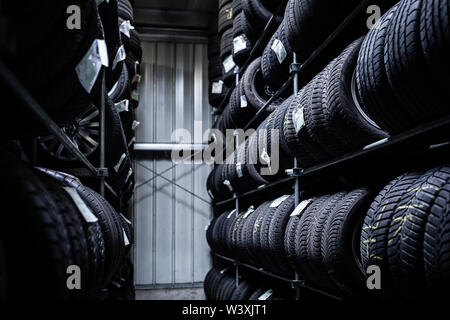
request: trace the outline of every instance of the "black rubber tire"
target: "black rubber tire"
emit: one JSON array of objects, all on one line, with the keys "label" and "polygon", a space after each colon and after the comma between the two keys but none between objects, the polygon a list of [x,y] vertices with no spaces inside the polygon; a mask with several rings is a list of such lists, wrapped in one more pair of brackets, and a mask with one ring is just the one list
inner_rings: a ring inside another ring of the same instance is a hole
[{"label": "black rubber tire", "polygon": [[312,86],[311,93],[311,102],[304,106],[304,120],[306,129],[312,140],[318,144],[318,154],[316,160],[320,157],[321,152],[325,158],[338,156],[344,153],[346,149],[343,140],[333,129],[329,124],[329,113],[330,111],[326,102],[327,92],[327,83],[331,69],[335,62],[334,60],[307,85]]},{"label": "black rubber tire", "polygon": [[338,58],[330,71],[327,84],[326,102],[329,112],[329,117],[328,121],[332,131],[336,132],[338,136],[342,137],[348,151],[353,150],[379,140],[388,137],[387,133],[378,128],[371,120],[363,116],[358,110],[352,97],[351,88],[352,76],[354,72],[358,55],[363,38],[360,38],[347,47]]},{"label": "black rubber tire", "polygon": [[395,12],[399,7],[399,3],[381,17],[378,28],[371,29],[365,38],[360,51],[357,63],[356,76],[359,98],[361,105],[364,109],[374,120],[378,124],[384,129],[390,133],[396,133],[408,127],[411,121],[405,109],[397,99],[389,83],[386,72],[385,65],[385,54],[384,56],[385,41],[389,27]]},{"label": "black rubber tire", "polygon": [[[286,35],[286,30],[285,23],[281,23],[277,30],[265,48],[262,56],[261,65],[262,73],[264,78],[266,82],[272,90],[276,90],[280,88],[287,80],[290,76],[289,67],[292,62],[293,51],[290,45],[287,40]],[[283,47],[286,54],[284,58],[281,63],[272,47],[275,41],[280,41]]]},{"label": "black rubber tire", "polygon": [[324,232],[325,223],[332,210],[339,207],[340,203],[347,193],[345,192],[339,192],[329,197],[321,207],[321,208],[311,213],[311,219],[306,236],[306,245],[307,261],[312,272],[313,280],[319,287],[334,291],[334,285],[331,280],[324,265],[324,258],[321,251],[322,245],[322,235]]},{"label": "black rubber tire", "polygon": [[441,90],[439,85],[433,77],[421,48],[420,31],[420,16],[421,6],[424,1],[420,0],[402,1],[395,12],[387,32],[388,35],[385,40],[385,51],[384,51],[386,70],[389,82],[400,103],[401,102],[412,121],[409,125],[409,127],[434,119],[438,116],[448,113],[448,97],[444,97],[446,94]]},{"label": "black rubber tire", "polygon": [[232,29],[233,23],[233,16],[234,18],[233,11],[231,1],[225,4],[219,9],[218,24],[218,34],[221,38],[226,31]]},{"label": "black rubber tire", "polygon": [[427,218],[425,230],[423,249],[423,257],[424,269],[427,287],[434,294],[439,298],[448,297],[448,293],[447,289],[450,281],[449,268],[450,221],[449,217],[450,199],[450,186],[448,183],[435,195],[435,199]]},{"label": "black rubber tire", "polygon": [[[6,260],[8,273],[7,298],[14,299],[65,300],[72,296],[66,285],[67,277],[66,268],[73,264],[68,233],[65,227],[64,222],[51,196],[29,166],[2,150],[0,160],[0,176],[3,182],[0,186],[0,195],[6,211],[3,217],[3,221],[0,225],[0,241],[3,247]],[[17,224],[17,214],[11,214],[12,211],[21,215],[21,236],[17,237],[17,230],[10,227]],[[29,265],[32,260],[34,272],[30,273]],[[24,292],[23,288],[28,288]]]},{"label": "black rubber tire", "polygon": [[332,2],[324,0],[292,0],[288,2],[285,15],[285,21],[287,29],[287,38],[293,50],[297,53],[299,62],[304,62],[309,56],[331,33],[339,24],[345,16],[345,12],[343,12],[342,4],[337,1]]},{"label": "black rubber tire", "polygon": [[[244,11],[248,17],[250,21],[254,22],[255,25],[265,26],[271,17],[277,10],[280,5],[280,1],[273,1],[251,0],[242,1],[242,7]],[[276,22],[279,24],[283,18],[280,16],[276,16]]]},{"label": "black rubber tire", "polygon": [[228,28],[223,34],[221,38],[220,52],[220,56],[222,60],[226,60],[224,59],[232,54],[233,50],[233,37],[232,30]]},{"label": "black rubber tire", "polygon": [[299,167],[304,168],[310,167],[314,164],[314,160],[308,153],[304,148],[304,146],[298,143],[296,130],[295,129],[293,117],[294,112],[297,106],[297,102],[296,98],[301,97],[304,93],[306,89],[302,89],[295,97],[289,105],[285,114],[284,120],[283,135],[283,140],[285,145],[289,151],[290,154],[297,158]]},{"label": "black rubber tire", "polygon": [[269,242],[270,254],[273,258],[273,260],[278,267],[278,268],[287,278],[292,278],[294,272],[290,266],[289,262],[286,257],[284,253],[284,238],[286,230],[287,225],[291,214],[294,209],[295,205],[295,197],[292,195],[284,201],[277,209],[270,223],[269,232]]},{"label": "black rubber tire", "polygon": [[[254,41],[253,40],[255,32],[250,25],[246,17],[244,12],[240,12],[235,18],[233,24],[233,49],[232,51],[233,55],[233,59],[237,66],[242,67],[250,57],[250,54],[253,48]],[[236,51],[236,46],[235,48],[234,41],[240,36],[245,43],[245,48],[240,48],[239,51]]]},{"label": "black rubber tire", "polygon": [[326,221],[322,231],[321,250],[324,265],[327,271],[326,273],[340,291],[347,296],[356,296],[364,291],[364,280],[365,274],[361,268],[358,255],[359,241],[355,242],[355,238],[359,240],[360,229],[359,228],[359,223],[366,213],[370,203],[371,198],[369,190],[362,188],[348,193],[341,201],[330,213]]},{"label": "black rubber tire", "polygon": [[[72,262],[80,268],[81,276],[81,290],[75,290],[73,297],[77,299],[87,298],[95,289],[95,285],[93,288],[93,282],[96,280],[93,277],[94,273],[92,267],[95,261],[94,260],[90,261],[89,251],[91,248],[88,248],[87,239],[88,236],[85,232],[78,208],[77,208],[68,194],[63,190],[58,182],[42,172],[38,171],[35,174],[41,181],[53,199],[59,214],[62,218],[68,234],[68,238],[71,250]],[[92,249],[96,252],[98,251],[92,247]]]},{"label": "black rubber tire", "polygon": [[303,114],[303,119],[304,125],[301,127],[296,135],[297,144],[299,148],[302,148],[315,163],[321,163],[329,158],[329,154],[326,150],[322,148],[321,144],[312,137],[312,129],[316,127],[316,122],[310,123],[309,113],[312,108],[317,87],[321,88],[325,80],[324,74],[320,73],[303,89],[301,94],[296,95],[292,103],[297,106],[293,111],[293,121],[295,121],[294,116],[303,107],[303,113],[299,113],[299,115]]},{"label": "black rubber tire", "polygon": [[450,64],[447,58],[450,56],[450,42],[449,38],[450,30],[449,17],[450,13],[450,4],[444,0],[433,0],[431,1],[422,1],[420,23],[420,28],[421,44],[426,61],[439,85],[440,83],[440,88],[444,90],[446,89],[445,84],[449,83]]},{"label": "black rubber tire", "polygon": [[405,194],[399,205],[406,208],[398,211],[394,214],[390,227],[388,253],[388,259],[393,279],[395,284],[404,297],[411,299],[416,298],[423,295],[425,287],[425,280],[423,259],[424,249],[424,236],[427,220],[437,195],[450,180],[450,167],[439,167],[428,171],[420,177],[410,189],[412,191]]},{"label": "black rubber tire", "polygon": [[311,270],[311,266],[309,263],[307,248],[308,240],[308,232],[310,228],[312,220],[315,214],[321,210],[326,204],[331,195],[326,195],[319,198],[310,205],[308,207],[303,213],[300,218],[300,220],[295,231],[295,237],[296,241],[294,246],[295,256],[294,261],[297,272],[298,271],[300,278],[311,283],[316,283],[315,274],[313,270]]},{"label": "black rubber tire", "polygon": [[407,173],[400,176],[391,181],[378,195],[372,203],[364,220],[361,233],[361,241],[360,248],[362,269],[367,270],[368,266],[375,265],[379,267],[383,275],[382,279],[381,290],[387,294],[391,292],[393,287],[388,260],[388,255],[389,229],[392,219],[401,199],[404,195],[423,173]]},{"label": "black rubber tire", "polygon": [[230,298],[230,300],[235,301],[240,301],[247,300],[250,296],[252,292],[252,288],[250,284],[246,281],[241,281],[238,286],[234,291]]},{"label": "black rubber tire", "polygon": [[118,268],[121,262],[121,258],[123,242],[123,234],[117,223],[117,218],[113,217],[114,212],[117,215],[102,197],[98,193],[83,185],[75,178],[68,175],[47,169],[42,169],[42,171],[58,180],[65,185],[75,188],[80,196],[93,213],[98,219],[105,243],[105,265],[104,276],[101,281],[103,289],[107,285]]},{"label": "black rubber tire", "polygon": [[129,0],[118,0],[118,16],[125,20],[129,20],[132,24],[133,22],[133,16],[134,18],[133,8]]}]

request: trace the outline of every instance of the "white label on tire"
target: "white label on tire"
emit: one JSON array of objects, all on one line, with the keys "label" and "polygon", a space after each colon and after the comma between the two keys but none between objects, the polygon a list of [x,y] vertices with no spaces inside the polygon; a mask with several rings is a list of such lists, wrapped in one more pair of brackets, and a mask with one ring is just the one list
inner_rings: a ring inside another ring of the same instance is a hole
[{"label": "white label on tire", "polygon": [[214,197],[211,190],[209,189],[207,189],[207,191],[211,199],[214,199]]},{"label": "white label on tire", "polygon": [[125,183],[127,183],[129,179],[133,173],[133,169],[131,167],[128,172],[127,176],[124,182]]},{"label": "white label on tire", "polygon": [[233,189],[229,180],[226,180],[222,183],[227,186],[230,191],[233,191]]},{"label": "white label on tire", "polygon": [[98,40],[94,40],[89,49],[81,60],[75,68],[80,83],[86,91],[86,92],[90,93],[96,81],[102,67],[105,63],[108,64],[106,59],[105,62],[104,51],[107,45],[100,44],[105,40],[100,40],[96,39]]},{"label": "white label on tire", "polygon": [[247,99],[245,95],[242,95],[240,98],[240,107],[242,108],[246,108],[248,105]]},{"label": "white label on tire", "polygon": [[243,176],[242,167],[241,163],[237,163],[236,166],[236,171],[239,178],[242,178]]},{"label": "white label on tire", "polygon": [[119,171],[120,167],[121,166],[123,162],[126,157],[126,154],[125,153],[121,155],[121,157],[118,162],[114,167],[114,169],[117,173]]},{"label": "white label on tire", "polygon": [[230,219],[232,215],[236,212],[236,209],[235,209],[231,211],[227,217],[227,219]]},{"label": "white label on tire", "polygon": [[129,38],[130,38],[130,31],[134,29],[134,26],[132,26],[130,21],[128,20],[124,20],[126,21],[123,21],[119,28],[120,32],[122,33]]},{"label": "white label on tire", "polygon": [[309,200],[305,200],[299,203],[297,207],[294,210],[290,216],[292,217],[295,216],[301,216],[305,209],[312,203],[312,199],[307,199]]},{"label": "white label on tire", "polygon": [[124,242],[125,247],[129,245],[130,245],[129,239],[128,238],[124,229],[122,227],[123,232]]},{"label": "white label on tire", "polygon": [[103,66],[108,67],[109,65],[109,59],[108,54],[107,45],[105,40],[97,40],[98,43],[99,55]]},{"label": "white label on tire", "polygon": [[295,130],[297,134],[298,134],[301,129],[305,126],[304,115],[304,109],[305,108],[301,107],[294,112],[293,117],[293,121]]},{"label": "white label on tire", "polygon": [[271,288],[270,290],[269,290],[259,297],[258,300],[265,300],[269,299],[272,296],[273,292]]},{"label": "white label on tire", "polygon": [[133,131],[140,125],[140,122],[135,120],[134,119],[131,127]]},{"label": "white label on tire", "polygon": [[283,44],[279,39],[275,39],[271,47],[271,48],[274,52],[276,55],[280,65],[282,62],[286,59],[287,55],[286,49],[285,48]]},{"label": "white label on tire", "polygon": [[235,54],[241,51],[246,49],[247,47],[247,45],[245,37],[242,35],[239,36],[233,39],[233,51]]},{"label": "white label on tire", "polygon": [[243,217],[245,219],[252,213],[255,211],[253,204],[246,212]]},{"label": "white label on tire", "polygon": [[114,70],[117,65],[120,61],[124,61],[126,58],[126,53],[125,49],[123,45],[121,45],[118,50],[114,59],[112,69]]},{"label": "white label on tire", "polygon": [[129,101],[130,100],[126,99],[114,104],[118,113],[124,112],[128,112],[129,110]]},{"label": "white label on tire", "polygon": [[235,62],[233,60],[232,55],[230,55],[223,61],[223,65],[225,73],[227,73],[232,70],[235,66]]},{"label": "white label on tire", "polygon": [[290,196],[288,195],[284,195],[276,199],[271,203],[270,208],[276,208],[284,201]]},{"label": "white label on tire", "polygon": [[214,94],[222,94],[223,90],[223,82],[222,80],[218,80],[220,81],[214,82],[212,84],[212,88],[211,93]]},{"label": "white label on tire", "polygon": [[87,223],[93,223],[98,221],[98,219],[87,206],[83,200],[81,198],[75,188],[69,187],[63,187],[63,188],[72,199],[74,203]]},{"label": "white label on tire", "polygon": [[211,223],[208,223],[208,225],[206,225],[204,230],[207,231],[208,230]]}]

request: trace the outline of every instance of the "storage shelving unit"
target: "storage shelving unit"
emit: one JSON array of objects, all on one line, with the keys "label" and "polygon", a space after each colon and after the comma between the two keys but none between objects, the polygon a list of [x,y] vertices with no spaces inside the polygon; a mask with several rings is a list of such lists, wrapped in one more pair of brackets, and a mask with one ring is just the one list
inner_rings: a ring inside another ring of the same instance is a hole
[{"label": "storage shelving unit", "polygon": [[[364,170],[369,175],[380,175],[388,177],[391,172],[386,168],[387,164],[391,165],[393,173],[398,174],[412,163],[411,159],[418,159],[422,156],[426,156],[436,152],[437,158],[441,158],[442,154],[446,155],[445,159],[450,159],[450,114],[436,120],[371,144],[342,156],[308,168],[300,168],[296,160],[292,169],[287,170],[288,177],[279,180],[239,194],[235,193],[230,198],[212,203],[216,209],[233,206],[237,215],[240,211],[241,201],[251,199],[264,192],[279,190],[285,190],[294,188],[295,206],[299,204],[302,191],[308,186],[311,181],[318,181],[332,174],[348,173],[350,168],[353,172],[360,173]],[[297,61],[296,53],[293,57],[293,62],[290,67],[291,76],[254,116],[243,129],[247,130],[259,118],[264,110],[286,90],[292,85],[294,95],[299,91],[299,79],[306,67],[312,65],[320,55],[365,9],[370,4],[370,0],[365,0],[360,3],[343,21],[325,41],[302,63]],[[236,269],[236,285],[239,285],[239,267],[243,267],[251,271],[263,273],[268,276],[286,283],[296,291],[295,300],[300,300],[301,289],[305,288],[336,299],[341,298],[308,285],[299,274],[295,274],[295,279],[287,279],[262,269],[238,261],[232,258],[213,253],[216,257],[233,264]],[[240,82],[239,77],[252,60],[262,44],[273,24],[274,17],[273,15],[257,43],[244,67],[236,71],[236,83]],[[214,114],[218,115],[222,112],[232,92],[233,86]],[[436,143],[429,144],[437,136]],[[389,157],[384,156],[388,153]]]}]

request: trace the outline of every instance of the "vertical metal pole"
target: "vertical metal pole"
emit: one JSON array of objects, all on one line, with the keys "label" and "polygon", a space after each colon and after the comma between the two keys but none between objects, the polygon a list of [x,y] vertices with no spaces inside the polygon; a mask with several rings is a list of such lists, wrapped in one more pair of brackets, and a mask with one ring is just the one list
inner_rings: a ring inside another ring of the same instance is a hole
[{"label": "vertical metal pole", "polygon": [[[239,266],[236,262],[235,264],[235,268],[236,272],[235,276],[236,278],[236,289],[239,285]],[[239,212],[239,198],[237,193],[234,194],[235,198],[236,216],[238,216]],[[238,88],[239,84],[239,69],[236,65],[235,70],[235,74],[236,88]],[[239,145],[239,134],[236,134],[236,130],[235,133],[235,153]]]},{"label": "vertical metal pole", "polygon": [[[300,201],[300,184],[299,177],[295,175],[295,188],[294,192],[295,196],[295,207],[297,207]],[[294,95],[298,94],[299,88],[299,76],[298,72],[295,72],[294,75],[293,83],[293,87]],[[300,299],[300,288],[296,288],[295,291],[295,300],[299,301]],[[297,62],[297,57],[295,52],[293,55],[293,63],[296,64]],[[294,158],[294,168],[298,168],[298,162],[296,158]],[[299,281],[299,275],[296,271],[295,276],[295,280]]]},{"label": "vertical metal pole", "polygon": [[[105,87],[105,75],[104,72],[102,78],[101,92],[101,96],[100,119],[100,168],[105,168],[105,96],[106,92]],[[105,197],[105,177],[101,175],[100,180],[100,194]]]}]

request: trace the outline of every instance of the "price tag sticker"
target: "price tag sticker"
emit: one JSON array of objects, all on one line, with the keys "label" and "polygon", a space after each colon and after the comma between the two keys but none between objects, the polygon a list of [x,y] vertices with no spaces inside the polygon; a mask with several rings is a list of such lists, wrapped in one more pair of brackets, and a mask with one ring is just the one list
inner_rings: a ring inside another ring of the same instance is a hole
[{"label": "price tag sticker", "polygon": [[276,208],[290,196],[288,195],[284,195],[276,199],[271,203],[270,208]]},{"label": "price tag sticker", "polygon": [[246,49],[247,47],[246,39],[245,39],[244,35],[241,35],[233,39],[233,51],[235,54],[241,51]]},{"label": "price tag sticker", "polygon": [[271,289],[269,290],[259,297],[258,300],[265,300],[269,299],[272,295],[273,294],[273,290]]},{"label": "price tag sticker", "polygon": [[223,61],[223,65],[225,73],[227,73],[232,70],[235,66],[235,62],[233,60],[232,55],[230,55]]},{"label": "price tag sticker", "polygon": [[302,107],[298,109],[293,113],[293,121],[295,130],[297,134],[298,134],[301,129],[305,126],[304,115],[304,108]]},{"label": "price tag sticker", "polygon": [[212,84],[212,88],[211,93],[214,94],[222,94],[223,90],[223,82],[222,80],[218,80],[220,81],[214,82]]},{"label": "price tag sticker", "polygon": [[302,214],[306,209],[312,202],[313,200],[311,199],[307,199],[309,200],[305,200],[299,203],[297,207],[294,210],[290,216],[292,217],[295,216],[301,216]]},{"label": "price tag sticker", "polygon": [[271,48],[274,52],[276,55],[280,65],[282,62],[286,59],[287,55],[286,49],[285,48],[283,44],[279,39],[275,39],[271,47]]},{"label": "price tag sticker", "polygon": [[237,163],[236,166],[236,171],[239,178],[242,178],[243,176],[242,167],[241,163]]},{"label": "price tag sticker", "polygon": [[247,99],[245,95],[242,95],[240,98],[240,107],[242,108],[246,108],[248,105]]}]

